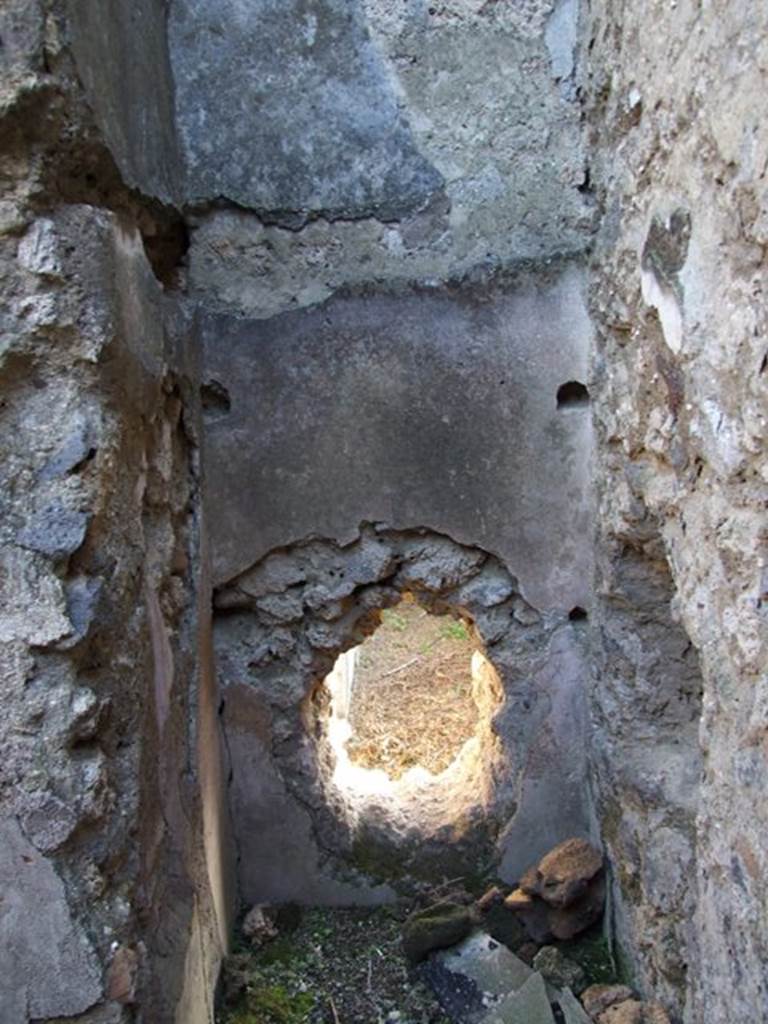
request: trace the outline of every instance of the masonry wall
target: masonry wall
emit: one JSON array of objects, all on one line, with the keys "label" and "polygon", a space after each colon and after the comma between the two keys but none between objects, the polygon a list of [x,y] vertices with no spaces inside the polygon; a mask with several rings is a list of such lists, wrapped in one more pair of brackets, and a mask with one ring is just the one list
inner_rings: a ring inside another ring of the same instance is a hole
[{"label": "masonry wall", "polygon": [[595,702],[604,834],[621,873],[617,918],[638,977],[690,1021],[726,1022],[768,1014],[765,923],[757,909],[765,905],[766,637],[765,607],[766,493],[766,137],[758,109],[765,88],[767,21],[763,9],[746,3],[621,5],[592,3],[584,52],[592,179],[603,213],[593,264],[592,309],[597,335],[593,374],[598,460],[598,587],[602,636]]},{"label": "masonry wall", "polygon": [[[318,536],[334,551],[354,543],[363,523],[430,531],[499,561],[516,585],[499,604],[550,631],[530,663],[510,660],[506,710],[519,713],[535,754],[516,777],[520,798],[496,853],[510,880],[532,850],[553,840],[536,808],[557,796],[559,779],[581,787],[588,752],[593,784],[573,820],[587,831],[592,796],[613,868],[612,927],[628,970],[688,1024],[716,1024],[768,1014],[765,929],[766,647],[766,134],[761,122],[768,26],[760,4],[524,2],[367,0],[87,3],[76,0],[7,0],[0,12],[0,320],[0,685],[3,694],[0,871],[9,909],[0,920],[0,1021],[205,1021],[237,893],[229,808],[248,804],[247,773],[222,760],[219,682],[232,682],[214,662],[212,606],[278,552]],[[248,718],[264,680],[235,680],[244,716],[224,700],[247,769],[258,730],[267,752],[274,741],[261,711]],[[571,377],[589,384],[593,408],[557,409],[557,387]],[[591,742],[571,713],[582,708],[588,687]],[[574,604],[589,609],[588,625],[566,623]],[[259,896],[260,879],[252,871],[242,895]],[[327,657],[354,637],[342,629]]]},{"label": "masonry wall", "polygon": [[0,14],[3,45],[0,271],[3,283],[0,424],[1,467],[0,622],[2,702],[0,800],[3,912],[0,918],[0,1021],[57,1020],[99,1022],[211,1020],[215,973],[226,941],[228,904],[220,862],[226,858],[215,724],[210,653],[204,645],[210,622],[200,488],[197,358],[186,341],[185,319],[154,274],[141,231],[157,240],[174,217],[131,192],[121,180],[83,102],[66,42],[68,24],[40,4],[11,3]]}]

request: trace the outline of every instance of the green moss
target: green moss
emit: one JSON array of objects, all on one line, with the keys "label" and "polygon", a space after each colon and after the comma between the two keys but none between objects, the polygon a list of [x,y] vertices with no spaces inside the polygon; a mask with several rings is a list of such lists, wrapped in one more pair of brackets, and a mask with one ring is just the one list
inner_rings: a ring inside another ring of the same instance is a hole
[{"label": "green moss", "polygon": [[469,632],[464,622],[460,620],[453,620],[441,626],[440,635],[443,638],[462,642],[466,642],[470,640]]},{"label": "green moss", "polygon": [[360,828],[354,840],[349,857],[352,868],[373,880],[395,883],[407,875],[406,865],[410,851],[404,848],[395,850],[389,845],[380,842],[364,828]]},{"label": "green moss", "polygon": [[484,823],[481,829],[471,822],[462,829],[461,823],[456,823],[455,832],[451,840],[439,845],[417,844],[396,848],[381,842],[363,827],[359,829],[349,856],[349,861],[354,870],[377,882],[387,882],[397,889],[400,881],[410,879],[438,883],[447,878],[458,880],[467,891],[477,897],[481,896],[492,882],[497,867],[492,835]]},{"label": "green moss", "polygon": [[608,984],[617,983],[623,980],[606,938],[603,934],[601,925],[584,935],[565,942],[556,943],[563,954],[581,966],[589,984]]},{"label": "green moss", "polygon": [[289,966],[298,958],[298,951],[289,936],[280,936],[272,941],[259,952],[258,961],[262,964],[267,966],[274,965]]},{"label": "green moss", "polygon": [[257,983],[249,988],[242,1006],[235,1010],[226,1018],[227,1024],[305,1024],[314,1006],[314,997],[306,992],[292,992],[280,984]]},{"label": "green moss", "polygon": [[473,923],[470,911],[467,907],[446,901],[412,914],[403,926],[402,937],[403,948],[407,958],[411,964],[416,964],[426,957],[432,950],[450,947],[463,939],[471,931]]},{"label": "green moss", "polygon": [[628,957],[622,948],[617,944],[614,950],[614,957],[617,969],[617,981],[624,984],[633,989],[637,988],[635,983],[634,970]]},{"label": "green moss", "polygon": [[247,1001],[249,1010],[264,1024],[301,1024],[306,1020],[314,1005],[314,997],[308,993],[290,993],[283,986],[271,985],[258,988],[249,993]]}]

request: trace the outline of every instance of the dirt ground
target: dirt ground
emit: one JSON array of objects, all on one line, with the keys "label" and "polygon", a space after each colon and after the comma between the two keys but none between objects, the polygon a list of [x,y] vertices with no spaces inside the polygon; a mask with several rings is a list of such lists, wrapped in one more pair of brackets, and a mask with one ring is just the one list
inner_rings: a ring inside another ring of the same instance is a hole
[{"label": "dirt ground", "polygon": [[350,711],[350,722],[353,732],[347,748],[351,760],[362,767],[384,769],[393,780],[400,777],[410,768],[418,764],[436,774],[447,768],[463,744],[475,731],[478,715],[472,696],[471,657],[475,647],[464,624],[448,616],[432,616],[413,602],[405,600],[383,614],[381,627],[361,645]]},{"label": "dirt ground", "polygon": [[245,942],[227,962],[222,995],[225,1003],[217,1019],[224,1024],[450,1024],[432,992],[411,975],[402,952],[400,933],[403,911],[395,906],[360,909],[318,908],[301,911],[293,907],[297,919],[288,925],[281,921],[279,936],[258,951]]}]

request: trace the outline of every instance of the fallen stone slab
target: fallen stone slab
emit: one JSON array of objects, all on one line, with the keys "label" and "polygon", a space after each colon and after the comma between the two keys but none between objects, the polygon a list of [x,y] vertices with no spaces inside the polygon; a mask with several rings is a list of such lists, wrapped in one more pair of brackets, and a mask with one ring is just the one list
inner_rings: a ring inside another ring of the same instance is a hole
[{"label": "fallen stone slab", "polygon": [[430,988],[435,995],[445,1015],[456,1024],[480,1024],[484,1017],[491,997],[484,995],[474,981],[462,975],[453,973],[446,968],[443,962],[435,954],[419,965],[416,972],[421,981]]},{"label": "fallen stone slab", "polygon": [[476,932],[457,946],[438,954],[437,957],[446,969],[455,974],[461,975],[473,981],[481,992],[491,996],[505,996],[520,989],[534,973],[530,967],[517,957],[504,945],[495,940],[485,932]]},{"label": "fallen stone slab", "polygon": [[488,1014],[483,1020],[483,1024],[555,1024],[555,1020],[544,980],[540,974],[533,973],[519,990],[503,998]]},{"label": "fallen stone slab", "polygon": [[592,1019],[586,1012],[579,1001],[570,989],[566,988],[559,993],[556,1000],[561,1010],[564,1020],[564,1024],[592,1024]]},{"label": "fallen stone slab", "polygon": [[490,1007],[495,1007],[506,997],[520,990],[533,974],[533,970],[502,944],[483,931],[477,931],[453,948],[434,953],[418,969],[419,976],[434,992],[446,1015],[458,1024],[482,1024]]}]

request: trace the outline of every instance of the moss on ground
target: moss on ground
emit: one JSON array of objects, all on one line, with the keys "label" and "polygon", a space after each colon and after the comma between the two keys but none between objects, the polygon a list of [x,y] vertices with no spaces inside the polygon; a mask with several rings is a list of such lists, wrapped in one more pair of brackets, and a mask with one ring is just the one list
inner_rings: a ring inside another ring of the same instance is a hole
[{"label": "moss on ground", "polygon": [[348,1024],[380,1024],[394,1010],[414,1024],[448,1024],[432,992],[411,976],[402,950],[401,929],[404,911],[393,906],[360,909],[316,908],[305,911],[296,930],[286,930],[260,948],[252,948],[240,938],[236,952],[226,962],[222,986],[226,1003],[218,1017],[219,1024],[335,1024],[337,1019]]}]

